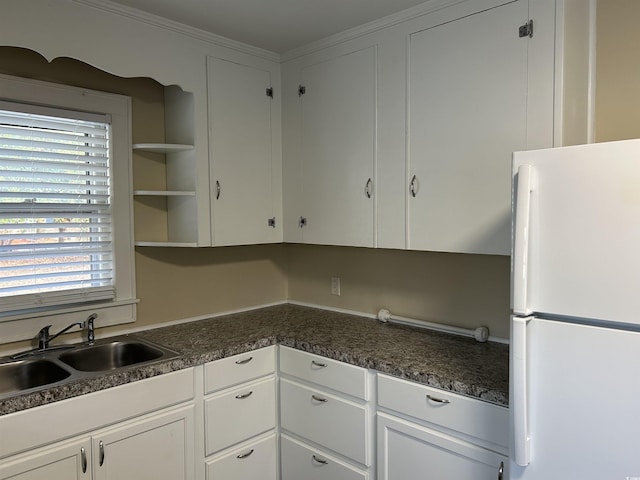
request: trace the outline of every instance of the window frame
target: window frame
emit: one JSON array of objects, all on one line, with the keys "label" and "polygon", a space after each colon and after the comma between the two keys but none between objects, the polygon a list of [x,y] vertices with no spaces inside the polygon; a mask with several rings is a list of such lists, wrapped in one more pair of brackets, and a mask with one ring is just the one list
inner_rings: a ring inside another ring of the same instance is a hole
[{"label": "window frame", "polygon": [[113,266],[116,293],[114,301],[80,304],[67,307],[44,309],[29,313],[21,312],[0,316],[0,344],[32,338],[42,326],[51,324],[54,330],[75,322],[82,322],[92,313],[98,313],[97,327],[134,322],[136,317],[136,305],[133,226],[131,130],[131,98],[127,96],[97,91],[71,86],[5,75],[0,75],[0,100],[54,108],[109,115],[111,119],[112,143],[112,198],[114,258]]}]

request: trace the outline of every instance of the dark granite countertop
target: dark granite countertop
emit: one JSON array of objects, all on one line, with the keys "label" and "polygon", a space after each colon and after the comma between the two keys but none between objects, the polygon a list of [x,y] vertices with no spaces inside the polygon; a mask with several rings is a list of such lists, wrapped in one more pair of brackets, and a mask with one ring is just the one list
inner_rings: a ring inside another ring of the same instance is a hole
[{"label": "dark granite countertop", "polygon": [[508,345],[496,343],[479,343],[472,339],[415,328],[383,323],[368,318],[301,306],[286,304],[199,321],[137,332],[137,336],[181,353],[179,357],[165,362],[129,368],[88,379],[0,401],[0,415],[6,414],[201,364],[277,343],[435,387],[505,406],[508,405]]}]

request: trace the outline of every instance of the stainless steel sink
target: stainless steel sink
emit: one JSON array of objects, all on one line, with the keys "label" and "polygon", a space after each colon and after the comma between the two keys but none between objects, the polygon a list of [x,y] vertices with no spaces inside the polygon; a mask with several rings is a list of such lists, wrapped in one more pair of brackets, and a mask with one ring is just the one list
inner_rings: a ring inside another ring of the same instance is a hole
[{"label": "stainless steel sink", "polygon": [[125,335],[96,341],[93,345],[84,344],[55,346],[45,350],[33,350],[17,354],[18,359],[0,357],[0,400],[17,395],[31,393],[64,383],[86,380],[123,368],[133,368],[167,360],[179,356],[178,353],[134,336]]},{"label": "stainless steel sink", "polygon": [[58,358],[63,362],[78,371],[89,372],[107,371],[128,366],[156,360],[164,356],[165,354],[164,350],[139,341],[132,340],[116,341],[90,346],[82,347],[60,354]]},{"label": "stainless steel sink", "polygon": [[55,363],[45,359],[29,359],[25,360],[18,360],[0,364],[0,396],[8,395],[13,393],[17,393],[56,383],[70,377],[71,373]]}]

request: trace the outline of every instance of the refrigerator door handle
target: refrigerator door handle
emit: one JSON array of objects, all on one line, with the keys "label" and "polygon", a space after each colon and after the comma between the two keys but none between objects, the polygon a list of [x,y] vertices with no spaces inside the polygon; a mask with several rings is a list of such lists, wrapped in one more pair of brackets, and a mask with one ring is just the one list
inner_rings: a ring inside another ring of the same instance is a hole
[{"label": "refrigerator door handle", "polygon": [[513,351],[512,356],[513,395],[512,410],[513,417],[515,462],[521,466],[527,466],[530,462],[530,439],[528,427],[528,415],[527,362],[527,324],[532,317],[512,317],[512,332],[511,347]]},{"label": "refrigerator door handle", "polygon": [[533,182],[533,167],[530,165],[522,165],[518,167],[514,238],[513,271],[513,310],[515,314],[522,315],[528,315],[532,313],[528,306],[528,267],[529,245],[531,193]]}]

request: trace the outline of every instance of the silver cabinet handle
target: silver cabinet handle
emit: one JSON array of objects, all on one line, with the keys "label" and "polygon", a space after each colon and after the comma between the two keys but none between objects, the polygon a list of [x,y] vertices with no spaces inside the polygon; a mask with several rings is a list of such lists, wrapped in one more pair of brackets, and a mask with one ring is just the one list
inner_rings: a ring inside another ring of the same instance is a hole
[{"label": "silver cabinet handle", "polygon": [[444,399],[432,396],[427,394],[426,396],[428,400],[430,400],[434,402],[443,404],[447,404],[451,403],[450,400],[446,399]]},{"label": "silver cabinet handle", "polygon": [[237,455],[236,459],[244,459],[250,456],[254,451],[254,449],[252,449],[248,452]]},{"label": "silver cabinet handle", "polygon": [[254,357],[250,357],[242,360],[239,360],[235,362],[237,365],[241,365],[249,363],[253,358]]},{"label": "silver cabinet handle", "polygon": [[370,199],[372,196],[372,179],[370,178],[369,177],[365,185],[365,194],[368,199]]},{"label": "silver cabinet handle", "polygon": [[419,181],[416,175],[414,175],[410,183],[410,191],[411,195],[415,198],[419,190]]},{"label": "silver cabinet handle", "polygon": [[244,394],[240,394],[235,396],[236,399],[245,399],[252,395],[253,392],[251,391],[249,392]]},{"label": "silver cabinet handle", "polygon": [[328,367],[327,366],[327,364],[318,362],[314,360],[311,361],[312,365],[322,368]]},{"label": "silver cabinet handle", "polygon": [[316,462],[323,465],[327,465],[329,463],[327,460],[320,458],[314,454],[313,456],[312,454],[312,459]]},{"label": "silver cabinet handle", "polygon": [[504,470],[504,462],[501,462],[498,471],[498,480],[503,480]]},{"label": "silver cabinet handle", "polygon": [[87,460],[86,451],[84,447],[82,447],[81,450],[81,463],[82,473],[86,473],[87,471]]},{"label": "silver cabinet handle", "polygon": [[219,181],[216,181],[216,200],[220,198],[221,190],[221,186]]},{"label": "silver cabinet handle", "polygon": [[328,402],[328,399],[318,396],[314,394],[314,395],[311,396],[312,399],[318,402],[324,403]]},{"label": "silver cabinet handle", "polygon": [[99,444],[99,465],[100,467],[103,466],[105,458],[104,444],[103,441],[100,441]]}]

